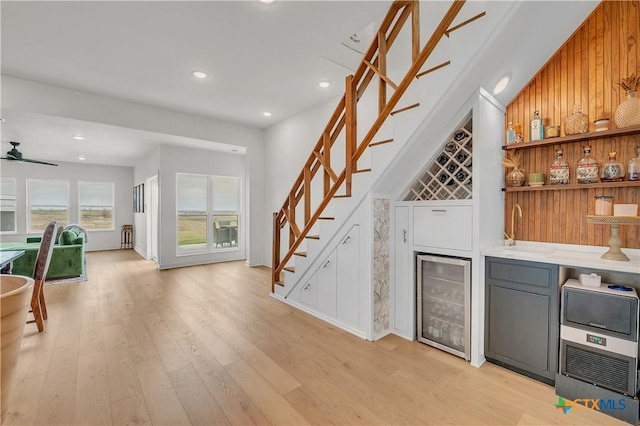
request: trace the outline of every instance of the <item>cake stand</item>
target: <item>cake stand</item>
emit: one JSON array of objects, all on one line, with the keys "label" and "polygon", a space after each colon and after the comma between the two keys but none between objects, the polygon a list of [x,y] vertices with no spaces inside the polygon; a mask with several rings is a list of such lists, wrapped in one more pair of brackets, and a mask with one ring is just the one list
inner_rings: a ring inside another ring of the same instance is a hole
[{"label": "cake stand", "polygon": [[608,241],[609,245],[609,250],[601,256],[601,258],[611,260],[627,261],[631,260],[621,251],[621,241],[619,233],[619,225],[640,225],[640,217],[636,216],[610,216],[588,215],[587,218],[587,223],[598,224],[606,224],[610,225],[610,237]]}]

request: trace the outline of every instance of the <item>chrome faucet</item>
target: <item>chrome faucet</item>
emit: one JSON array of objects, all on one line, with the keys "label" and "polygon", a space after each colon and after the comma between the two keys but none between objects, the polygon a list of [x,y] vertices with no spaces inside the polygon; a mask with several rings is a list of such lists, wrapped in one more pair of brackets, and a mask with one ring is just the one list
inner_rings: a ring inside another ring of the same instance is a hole
[{"label": "chrome faucet", "polygon": [[516,203],[513,207],[512,209],[511,220],[511,233],[508,237],[507,243],[510,247],[511,246],[515,245],[515,215],[516,207],[519,212],[519,216],[521,219],[523,215],[522,210],[520,205]]}]

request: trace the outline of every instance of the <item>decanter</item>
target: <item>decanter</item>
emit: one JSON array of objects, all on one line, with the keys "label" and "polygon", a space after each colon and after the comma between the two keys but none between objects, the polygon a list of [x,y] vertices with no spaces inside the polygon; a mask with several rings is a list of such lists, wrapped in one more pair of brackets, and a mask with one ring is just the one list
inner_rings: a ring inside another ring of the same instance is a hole
[{"label": "decanter", "polygon": [[569,184],[569,164],[563,158],[563,150],[557,150],[555,154],[555,160],[550,164],[550,168],[549,175],[550,184]]},{"label": "decanter", "polygon": [[600,178],[601,182],[619,182],[624,180],[625,176],[625,172],[623,164],[616,159],[617,153],[615,152],[609,152],[608,160],[603,166]]},{"label": "decanter", "polygon": [[640,180],[640,145],[636,147],[636,156],[629,160],[628,165],[627,176],[627,180],[632,181],[636,181]]},{"label": "decanter", "polygon": [[583,157],[577,162],[576,173],[576,177],[577,183],[583,184],[594,183],[599,182],[598,166],[597,161],[589,155],[591,151],[590,146],[583,146]]}]

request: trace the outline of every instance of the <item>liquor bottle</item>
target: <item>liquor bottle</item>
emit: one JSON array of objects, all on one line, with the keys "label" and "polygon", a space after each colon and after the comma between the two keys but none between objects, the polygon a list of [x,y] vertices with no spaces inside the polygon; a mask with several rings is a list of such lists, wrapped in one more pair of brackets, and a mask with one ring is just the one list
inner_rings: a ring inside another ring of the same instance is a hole
[{"label": "liquor bottle", "polygon": [[543,135],[543,123],[542,119],[538,110],[535,110],[532,118],[530,121],[530,141],[538,141],[543,140],[544,136]]},{"label": "liquor bottle", "polygon": [[523,138],[523,134],[522,127],[519,122],[517,118],[513,124],[515,135],[515,139],[514,143],[522,143],[524,139]]},{"label": "liquor bottle", "polygon": [[576,173],[576,177],[577,183],[583,184],[594,183],[598,182],[599,178],[597,161],[590,156],[590,146],[583,146],[583,157],[577,162]]},{"label": "liquor bottle", "polygon": [[624,180],[625,176],[625,172],[624,167],[621,163],[617,161],[616,157],[617,153],[615,152],[609,152],[608,160],[603,166],[600,178],[601,182],[619,182]]},{"label": "liquor bottle", "polygon": [[636,181],[640,180],[640,145],[636,147],[636,155],[634,158],[630,159],[628,163],[627,178],[630,181]]},{"label": "liquor bottle", "polygon": [[509,122],[508,125],[506,132],[506,144],[509,145],[515,143],[515,131],[512,122]]},{"label": "liquor bottle", "polygon": [[550,184],[568,184],[570,171],[569,164],[563,158],[563,150],[557,150],[555,154],[555,159],[550,165],[550,169],[549,176]]}]

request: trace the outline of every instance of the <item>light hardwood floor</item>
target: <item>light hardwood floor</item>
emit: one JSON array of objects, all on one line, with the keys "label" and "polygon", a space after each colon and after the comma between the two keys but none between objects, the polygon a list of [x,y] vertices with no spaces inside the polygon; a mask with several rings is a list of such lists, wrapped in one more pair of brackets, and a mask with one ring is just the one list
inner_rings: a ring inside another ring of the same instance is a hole
[{"label": "light hardwood floor", "polygon": [[18,378],[5,424],[69,425],[74,424],[203,424],[289,424],[511,424],[625,424],[601,413],[572,409],[567,415],[555,408],[554,388],[488,363],[477,369],[457,357],[415,342],[390,335],[376,342],[364,341],[269,297],[270,269],[248,268],[239,262],[157,271],[154,263],[141,259],[133,250],[87,253],[89,278],[86,282],[47,286],[45,290],[49,314],[45,333],[38,333],[34,325],[27,325],[18,368]]}]

